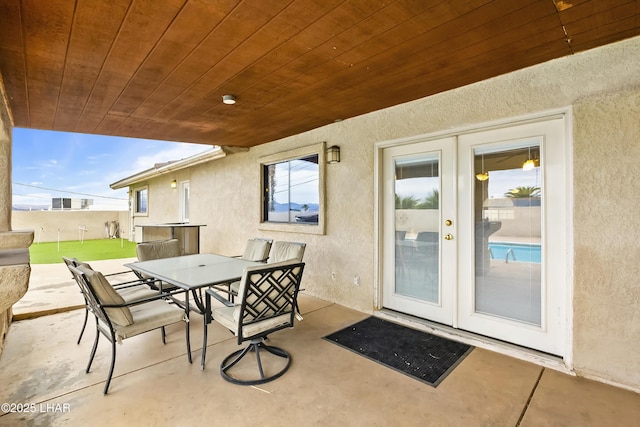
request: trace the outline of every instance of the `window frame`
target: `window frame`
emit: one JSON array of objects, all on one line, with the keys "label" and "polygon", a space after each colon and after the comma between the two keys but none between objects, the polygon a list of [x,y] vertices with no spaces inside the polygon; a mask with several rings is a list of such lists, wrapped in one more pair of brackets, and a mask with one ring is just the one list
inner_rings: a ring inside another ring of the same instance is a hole
[{"label": "window frame", "polygon": [[[290,232],[306,234],[324,235],[326,231],[326,205],[325,201],[326,195],[326,143],[322,142],[307,146],[281,152],[271,155],[259,158],[260,191],[259,200],[260,200],[259,213],[260,220],[258,229],[268,231],[275,231]],[[317,154],[318,158],[319,191],[318,212],[319,217],[317,224],[268,222],[265,217],[264,213],[265,197],[265,190],[268,183],[265,182],[265,167],[274,164],[309,157]]]},{"label": "window frame", "polygon": [[[133,189],[133,215],[137,217],[149,217],[149,199],[150,201],[149,192],[149,188],[148,184],[143,186],[140,186]],[[138,202],[140,198],[140,192],[146,192],[146,211],[142,212],[138,210]]]}]

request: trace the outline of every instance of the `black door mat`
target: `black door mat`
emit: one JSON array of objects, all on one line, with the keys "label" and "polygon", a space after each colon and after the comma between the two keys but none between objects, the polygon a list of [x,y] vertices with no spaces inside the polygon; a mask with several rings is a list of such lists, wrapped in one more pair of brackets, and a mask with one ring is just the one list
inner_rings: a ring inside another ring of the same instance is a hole
[{"label": "black door mat", "polygon": [[371,317],[324,337],[327,340],[388,367],[398,371],[435,387],[472,351],[472,346],[399,325],[376,317]]}]

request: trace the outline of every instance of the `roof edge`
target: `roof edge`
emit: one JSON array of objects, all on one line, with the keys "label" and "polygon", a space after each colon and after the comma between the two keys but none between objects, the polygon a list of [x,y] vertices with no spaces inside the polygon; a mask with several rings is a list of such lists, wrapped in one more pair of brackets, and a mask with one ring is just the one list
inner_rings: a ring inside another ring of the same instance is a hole
[{"label": "roof edge", "polygon": [[110,188],[115,190],[127,187],[140,182],[179,170],[225,157],[227,156],[226,150],[219,146],[214,146],[212,150],[197,154],[193,156],[173,162],[171,162],[161,167],[153,167],[110,184]]}]

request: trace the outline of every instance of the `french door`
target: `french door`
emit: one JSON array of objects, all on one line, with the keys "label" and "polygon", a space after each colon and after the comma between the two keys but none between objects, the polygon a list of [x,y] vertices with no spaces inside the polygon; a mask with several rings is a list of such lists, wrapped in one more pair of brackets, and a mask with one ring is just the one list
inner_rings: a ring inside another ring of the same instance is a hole
[{"label": "french door", "polygon": [[564,138],[564,117],[545,121],[384,148],[382,152],[382,302],[385,307],[465,330],[562,356],[564,346],[567,267],[567,192],[566,175],[567,163]]}]

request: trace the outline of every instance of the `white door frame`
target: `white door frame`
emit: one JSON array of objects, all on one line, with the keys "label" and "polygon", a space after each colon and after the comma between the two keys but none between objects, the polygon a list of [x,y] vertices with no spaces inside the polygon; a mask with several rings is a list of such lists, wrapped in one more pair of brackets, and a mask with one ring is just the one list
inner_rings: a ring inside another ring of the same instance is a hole
[{"label": "white door frame", "polygon": [[[573,363],[573,296],[574,280],[573,209],[573,117],[572,106],[552,109],[515,117],[477,124],[436,132],[380,142],[375,144],[374,151],[374,222],[376,226],[374,230],[374,255],[375,259],[374,284],[374,310],[382,310],[382,295],[383,265],[381,258],[383,251],[383,180],[383,150],[388,147],[398,146],[470,133],[548,120],[557,117],[565,117],[564,142],[564,149],[566,181],[565,180],[566,208],[565,217],[566,231],[566,270],[564,296],[565,311],[564,315],[565,325],[562,354],[564,365],[571,370]],[[513,345],[502,345],[494,341],[478,337],[473,341],[477,345],[484,345],[497,351],[501,349],[510,354],[514,352]],[[452,328],[449,332],[455,335],[457,331]],[[467,335],[461,332],[460,336]]]},{"label": "white door frame", "polygon": [[[444,286],[456,281],[457,262],[457,239],[445,240],[444,235],[449,233],[455,236],[457,219],[452,215],[455,211],[456,197],[452,196],[456,191],[455,169],[456,167],[455,138],[451,137],[435,140],[424,141],[409,145],[395,147],[386,147],[389,155],[382,161],[386,161],[384,184],[388,187],[382,192],[388,196],[395,193],[394,188],[395,182],[395,159],[412,158],[418,159],[427,156],[432,156],[438,159],[439,169],[439,177],[440,207],[438,211],[439,236],[438,301],[430,302],[410,296],[398,294],[391,287],[383,288],[383,300],[387,302],[387,306],[399,311],[420,313],[422,317],[426,317],[443,324],[452,325],[456,316],[455,310],[456,290],[455,286]],[[383,204],[384,214],[382,218],[387,236],[395,234],[395,205],[391,203]],[[395,263],[395,241],[382,239],[387,246],[383,252],[388,259],[386,261],[388,265]],[[395,283],[396,270],[384,272],[386,283]],[[453,176],[443,176],[442,170],[454,171]],[[444,226],[445,220],[452,220],[452,225]],[[388,221],[384,219],[394,217]]]},{"label": "white door frame", "polygon": [[190,198],[190,180],[186,180],[179,183],[179,199],[178,204],[179,214],[178,212],[179,221],[188,223],[190,214],[185,216],[185,208],[190,209],[190,206],[185,206],[184,197],[185,190],[189,192],[189,200]]}]

